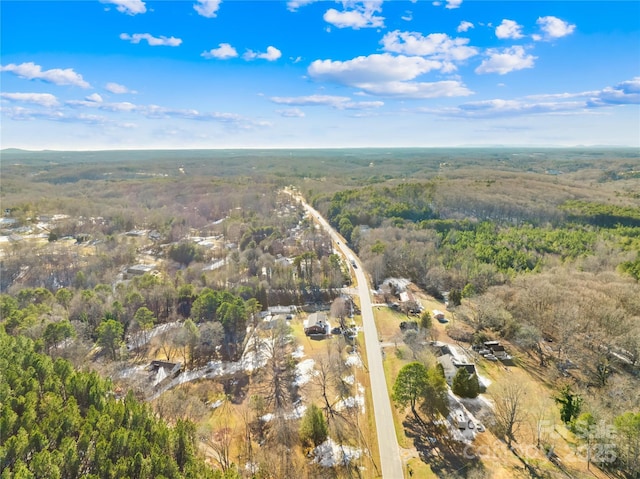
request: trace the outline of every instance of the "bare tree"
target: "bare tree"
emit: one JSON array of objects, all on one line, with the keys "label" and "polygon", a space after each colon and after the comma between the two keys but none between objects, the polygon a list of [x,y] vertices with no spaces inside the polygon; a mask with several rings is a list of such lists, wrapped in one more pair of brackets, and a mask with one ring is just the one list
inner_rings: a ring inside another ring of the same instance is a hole
[{"label": "bare tree", "polygon": [[549,429],[553,424],[553,416],[551,412],[552,411],[553,403],[550,397],[543,397],[538,397],[533,406],[530,407],[529,422],[531,426],[535,431],[536,439],[536,445],[538,448],[549,440]]},{"label": "bare tree", "polygon": [[344,296],[340,296],[335,298],[331,305],[330,313],[332,317],[338,319],[341,328],[345,329],[345,319],[350,313],[351,306],[348,300]]},{"label": "bare tree", "polygon": [[515,441],[515,436],[520,426],[526,418],[527,414],[524,403],[527,392],[523,384],[515,379],[510,381],[498,384],[491,392],[494,400],[495,406],[494,410],[497,429],[498,434],[503,436],[506,440],[508,445],[511,446],[512,441]]},{"label": "bare tree", "polygon": [[214,414],[214,423],[211,429],[207,431],[203,431],[201,438],[206,445],[210,448],[213,454],[213,460],[225,474],[232,466],[231,448],[234,436],[234,431],[231,426],[232,424],[231,418],[232,412],[229,405],[229,401],[225,398]]}]

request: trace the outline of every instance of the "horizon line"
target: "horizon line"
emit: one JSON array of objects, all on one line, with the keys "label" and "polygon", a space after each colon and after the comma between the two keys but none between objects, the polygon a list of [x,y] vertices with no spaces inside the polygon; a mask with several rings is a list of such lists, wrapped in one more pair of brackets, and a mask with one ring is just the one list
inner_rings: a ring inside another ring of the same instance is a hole
[{"label": "horizon line", "polygon": [[232,150],[249,151],[272,150],[362,150],[366,149],[373,150],[393,149],[397,150],[404,149],[459,149],[472,148],[476,149],[489,148],[513,149],[522,148],[531,149],[535,148],[548,149],[568,149],[583,148],[587,149],[598,148],[631,149],[638,149],[640,154],[640,145],[630,145],[602,144],[586,145],[582,144],[570,145],[534,145],[530,144],[512,145],[497,144],[491,145],[485,144],[471,145],[441,146],[346,146],[312,146],[308,147],[290,146],[275,146],[255,147],[251,146],[235,147],[188,147],[184,148],[176,147],[153,148],[149,147],[117,148],[73,149],[56,148],[34,149],[15,147],[0,148],[0,153],[15,151],[34,153],[59,152],[75,152],[79,153],[88,152],[144,151],[227,151]]}]

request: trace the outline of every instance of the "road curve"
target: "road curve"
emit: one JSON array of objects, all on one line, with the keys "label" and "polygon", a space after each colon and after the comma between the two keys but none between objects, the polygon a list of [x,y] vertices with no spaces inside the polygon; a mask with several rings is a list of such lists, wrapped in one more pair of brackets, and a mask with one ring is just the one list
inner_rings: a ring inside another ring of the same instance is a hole
[{"label": "road curve", "polygon": [[392,410],[383,367],[382,355],[372,307],[369,282],[358,258],[345,244],[343,239],[319,213],[305,202],[303,198],[290,191],[284,190],[300,202],[308,213],[328,232],[346,258],[353,257],[357,266],[354,270],[358,285],[365,343],[367,353],[369,373],[380,456],[381,474],[384,479],[404,479],[403,466],[394,426]]}]

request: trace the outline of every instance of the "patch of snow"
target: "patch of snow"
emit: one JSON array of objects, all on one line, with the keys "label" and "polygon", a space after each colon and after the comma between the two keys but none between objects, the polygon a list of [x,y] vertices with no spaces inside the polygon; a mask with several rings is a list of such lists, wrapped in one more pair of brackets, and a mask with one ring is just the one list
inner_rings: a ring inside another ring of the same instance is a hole
[{"label": "patch of snow", "polygon": [[343,381],[346,383],[350,385],[353,385],[355,382],[355,377],[352,375],[350,375],[345,377],[344,376]]},{"label": "patch of snow", "polygon": [[359,407],[362,414],[365,412],[365,404],[364,387],[360,384],[358,384],[357,389],[357,394],[354,396],[348,397],[341,400],[335,406],[337,410],[349,409]]},{"label": "patch of snow", "polygon": [[158,384],[167,377],[167,372],[165,368],[161,367],[159,367],[154,380],[153,383],[154,386]]},{"label": "patch of snow", "polygon": [[307,359],[302,361],[296,365],[296,378],[294,384],[299,387],[309,382],[313,375],[313,371],[315,363],[314,359]]},{"label": "patch of snow", "polygon": [[216,409],[224,404],[224,400],[222,399],[220,399],[210,404],[209,407],[212,409]]},{"label": "patch of snow", "polygon": [[354,366],[360,368],[364,367],[363,366],[362,360],[359,354],[355,353],[356,354],[352,354],[346,359],[345,364],[348,366]]},{"label": "patch of snow", "polygon": [[140,366],[136,366],[124,369],[118,372],[115,376],[122,379],[126,378],[130,378],[136,375],[141,374],[145,374],[145,366],[138,365]]},{"label": "patch of snow", "polygon": [[290,355],[294,358],[298,359],[304,357],[304,346],[301,345],[296,348],[296,350]]},{"label": "patch of snow", "polygon": [[362,456],[362,450],[353,447],[337,444],[329,437],[325,442],[318,446],[313,451],[314,458],[313,462],[318,464],[323,467],[334,467],[338,465],[346,465],[358,459]]},{"label": "patch of snow", "polygon": [[484,386],[485,389],[489,387],[492,383],[492,381],[486,377],[483,376],[477,372],[477,368],[476,370],[476,374],[478,378],[478,380],[481,386]]},{"label": "patch of snow", "polygon": [[292,413],[287,415],[287,419],[299,419],[303,416],[307,409],[307,406],[302,404],[298,404]]},{"label": "patch of snow", "polygon": [[[304,405],[300,404],[295,407],[293,411],[284,415],[284,419],[290,420],[293,419],[300,419],[304,414],[307,408],[308,407]],[[264,422],[269,422],[276,418],[275,414],[271,413],[268,413],[259,418]]]}]

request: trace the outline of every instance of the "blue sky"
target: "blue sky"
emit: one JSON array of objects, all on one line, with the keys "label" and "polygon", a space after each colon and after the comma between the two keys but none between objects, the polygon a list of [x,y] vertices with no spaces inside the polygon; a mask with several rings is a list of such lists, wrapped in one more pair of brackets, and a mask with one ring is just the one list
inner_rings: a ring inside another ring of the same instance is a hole
[{"label": "blue sky", "polygon": [[476,0],[339,2],[304,0],[278,1],[201,0],[179,1],[108,0],[32,1],[1,0],[0,94],[2,148],[55,149],[394,147],[497,145],[540,146],[619,145],[640,147],[640,1],[486,1]]}]

